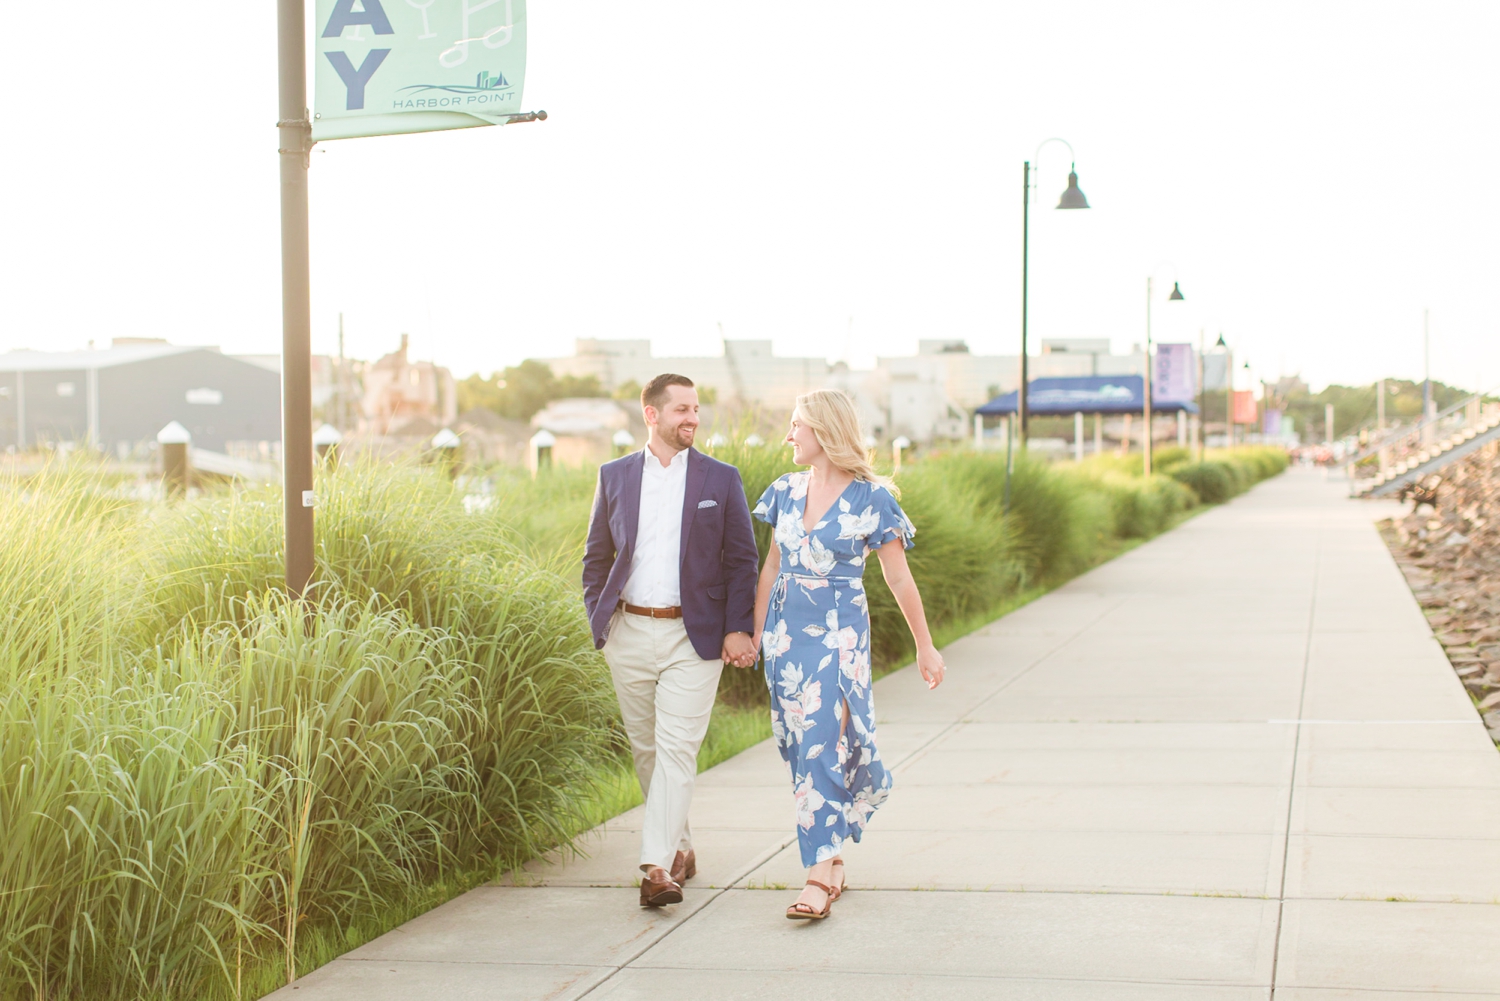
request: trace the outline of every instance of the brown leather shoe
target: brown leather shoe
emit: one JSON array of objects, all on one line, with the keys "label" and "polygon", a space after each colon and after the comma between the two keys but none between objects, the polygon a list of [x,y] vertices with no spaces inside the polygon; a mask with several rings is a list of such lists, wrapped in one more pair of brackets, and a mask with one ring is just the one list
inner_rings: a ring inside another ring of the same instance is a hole
[{"label": "brown leather shoe", "polygon": [[677,851],[670,873],[671,878],[680,885],[696,875],[696,865],[695,852],[691,849],[685,852]]},{"label": "brown leather shoe", "polygon": [[640,907],[657,907],[681,902],[683,898],[680,886],[667,871],[659,867],[652,867],[643,877],[640,886]]}]

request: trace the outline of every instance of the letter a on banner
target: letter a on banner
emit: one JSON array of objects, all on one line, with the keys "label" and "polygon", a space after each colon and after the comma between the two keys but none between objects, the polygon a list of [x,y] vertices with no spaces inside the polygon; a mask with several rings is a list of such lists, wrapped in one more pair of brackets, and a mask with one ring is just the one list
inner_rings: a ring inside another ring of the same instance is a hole
[{"label": "letter a on banner", "polygon": [[420,132],[501,124],[520,112],[526,60],[525,0],[316,0],[314,140]]}]

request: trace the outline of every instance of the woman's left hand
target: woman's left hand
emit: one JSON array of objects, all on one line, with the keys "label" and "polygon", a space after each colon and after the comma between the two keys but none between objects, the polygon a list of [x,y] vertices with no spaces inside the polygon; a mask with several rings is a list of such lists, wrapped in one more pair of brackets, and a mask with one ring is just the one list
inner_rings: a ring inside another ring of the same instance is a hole
[{"label": "woman's left hand", "polygon": [[917,659],[918,670],[928,686],[929,690],[934,689],[943,681],[946,670],[945,662],[942,656],[934,646],[929,644],[918,650]]}]

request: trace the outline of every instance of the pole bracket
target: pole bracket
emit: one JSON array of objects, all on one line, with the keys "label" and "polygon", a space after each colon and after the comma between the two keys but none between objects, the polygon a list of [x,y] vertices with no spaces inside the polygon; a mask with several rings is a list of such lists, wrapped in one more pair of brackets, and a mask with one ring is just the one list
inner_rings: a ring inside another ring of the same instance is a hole
[{"label": "pole bracket", "polygon": [[281,119],[276,122],[276,128],[281,129],[293,129],[297,130],[301,140],[297,146],[291,147],[283,147],[278,149],[278,154],[300,154],[304,156],[304,166],[308,166],[308,158],[317,141],[310,139],[312,124],[305,110],[303,117],[298,119]]}]

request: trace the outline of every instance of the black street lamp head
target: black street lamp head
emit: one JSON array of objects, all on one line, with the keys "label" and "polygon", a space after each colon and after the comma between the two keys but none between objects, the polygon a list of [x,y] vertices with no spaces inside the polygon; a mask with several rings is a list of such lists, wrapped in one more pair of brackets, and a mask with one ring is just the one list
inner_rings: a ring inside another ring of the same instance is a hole
[{"label": "black street lamp head", "polygon": [[1068,186],[1063,193],[1057,206],[1058,209],[1086,209],[1090,207],[1083,192],[1079,189],[1076,171],[1070,166],[1070,172],[1068,178]]},{"label": "black street lamp head", "polygon": [[1185,298],[1181,292],[1178,283],[1174,280],[1174,287],[1171,293],[1168,297],[1168,301],[1181,301]]},{"label": "black street lamp head", "polygon": [[1218,337],[1215,347],[1218,348],[1227,348],[1228,346],[1222,333]]}]

